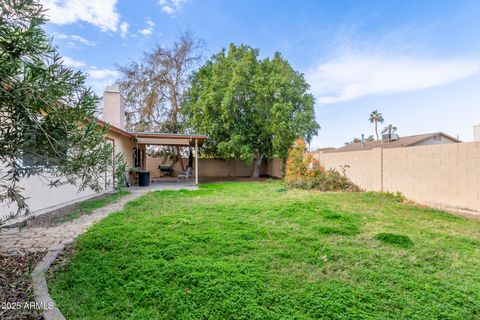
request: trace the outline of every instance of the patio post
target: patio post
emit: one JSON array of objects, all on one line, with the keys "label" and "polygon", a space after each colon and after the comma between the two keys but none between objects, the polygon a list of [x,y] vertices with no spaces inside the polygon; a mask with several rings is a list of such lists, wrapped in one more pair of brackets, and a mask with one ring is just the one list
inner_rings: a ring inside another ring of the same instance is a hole
[{"label": "patio post", "polygon": [[198,186],[198,141],[199,140],[195,139],[195,182]]}]

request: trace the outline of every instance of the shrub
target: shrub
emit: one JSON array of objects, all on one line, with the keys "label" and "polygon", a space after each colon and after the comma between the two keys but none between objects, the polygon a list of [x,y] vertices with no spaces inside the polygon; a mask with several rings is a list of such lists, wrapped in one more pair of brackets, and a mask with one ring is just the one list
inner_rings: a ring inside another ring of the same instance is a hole
[{"label": "shrub", "polygon": [[304,158],[304,154],[306,149],[304,141],[301,139],[297,139],[293,147],[289,151],[286,164],[285,181],[289,184],[302,179],[305,175],[307,170],[307,166],[305,165]]},{"label": "shrub", "polygon": [[287,159],[285,181],[288,187],[304,189],[314,189],[322,191],[360,191],[359,187],[352,183],[345,174],[344,169],[342,175],[335,169],[324,170],[326,169],[321,166],[318,159],[314,158],[313,154],[304,152],[306,151],[304,140],[298,139],[290,150]]}]

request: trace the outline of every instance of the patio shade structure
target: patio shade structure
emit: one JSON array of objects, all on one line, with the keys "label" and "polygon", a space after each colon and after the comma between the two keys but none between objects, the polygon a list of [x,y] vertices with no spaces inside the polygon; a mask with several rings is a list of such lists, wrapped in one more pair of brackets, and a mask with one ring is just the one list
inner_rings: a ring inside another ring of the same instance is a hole
[{"label": "patio shade structure", "polygon": [[195,147],[195,183],[198,184],[198,148],[202,146],[207,137],[206,135],[190,134],[181,134],[159,133],[128,132],[135,139],[137,144],[150,145],[176,146],[191,147]]},{"label": "patio shade structure", "polygon": [[97,123],[101,126],[108,126],[110,132],[116,133],[126,138],[134,140],[138,148],[139,145],[157,145],[170,146],[191,147],[195,147],[195,183],[198,184],[198,148],[202,146],[208,137],[207,135],[197,134],[177,134],[169,133],[147,132],[130,132],[110,124],[109,124],[102,120],[97,120]]}]

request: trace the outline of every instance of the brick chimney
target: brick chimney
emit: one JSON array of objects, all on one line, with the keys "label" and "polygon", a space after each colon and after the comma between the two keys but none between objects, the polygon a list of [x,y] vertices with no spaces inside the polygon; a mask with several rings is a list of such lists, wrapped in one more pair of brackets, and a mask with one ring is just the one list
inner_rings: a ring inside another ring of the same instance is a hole
[{"label": "brick chimney", "polygon": [[125,130],[125,103],[124,98],[121,93],[120,86],[115,84],[107,87],[104,93],[103,98],[103,120],[111,125],[119,128]]}]

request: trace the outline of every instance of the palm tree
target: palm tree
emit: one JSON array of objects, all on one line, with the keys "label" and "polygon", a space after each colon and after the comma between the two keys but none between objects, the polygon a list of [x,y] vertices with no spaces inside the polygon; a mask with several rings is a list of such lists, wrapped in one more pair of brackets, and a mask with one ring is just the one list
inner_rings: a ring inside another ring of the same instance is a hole
[{"label": "palm tree", "polygon": [[382,130],[382,134],[388,133],[388,140],[390,141],[391,138],[393,134],[397,131],[397,127],[396,127],[391,124],[390,124]]},{"label": "palm tree", "polygon": [[387,133],[387,131],[390,135],[395,133],[397,131],[397,127],[396,127],[391,124],[390,124],[382,130],[382,133]]},{"label": "palm tree", "polygon": [[370,115],[369,120],[370,122],[375,124],[375,131],[377,140],[379,140],[379,137],[377,123],[383,123],[384,121],[382,114],[380,113],[376,110],[374,110]]}]

